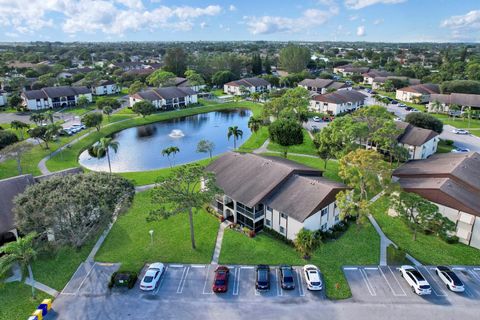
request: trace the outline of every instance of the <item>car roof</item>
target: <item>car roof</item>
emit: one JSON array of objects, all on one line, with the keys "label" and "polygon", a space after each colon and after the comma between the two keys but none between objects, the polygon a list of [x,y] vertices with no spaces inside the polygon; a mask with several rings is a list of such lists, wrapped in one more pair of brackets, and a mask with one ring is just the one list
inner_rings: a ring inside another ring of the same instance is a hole
[{"label": "car roof", "polygon": [[269,270],[269,266],[267,265],[257,265],[257,270]]},{"label": "car roof", "polygon": [[157,262],[155,263],[153,263],[149,265],[148,269],[160,269],[164,267],[163,263]]},{"label": "car roof", "polygon": [[450,268],[449,268],[445,266],[437,266],[437,269],[441,271],[450,271]]},{"label": "car roof", "polygon": [[307,270],[309,274],[310,278],[311,281],[315,281],[316,282],[320,281],[320,277],[318,272],[319,271],[311,269],[313,270]]}]

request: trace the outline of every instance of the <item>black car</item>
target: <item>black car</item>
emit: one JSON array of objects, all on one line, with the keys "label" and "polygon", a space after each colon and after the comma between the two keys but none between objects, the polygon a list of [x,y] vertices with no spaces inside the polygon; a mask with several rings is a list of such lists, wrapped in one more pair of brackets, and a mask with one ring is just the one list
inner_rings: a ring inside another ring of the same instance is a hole
[{"label": "black car", "polygon": [[255,286],[257,290],[269,290],[270,288],[270,271],[269,266],[265,265],[258,265],[256,269],[256,281]]},{"label": "black car", "polygon": [[395,105],[400,103],[396,100],[392,100],[391,103]]},{"label": "black car", "polygon": [[292,290],[295,289],[295,285],[293,268],[291,266],[283,265],[281,266],[280,267],[280,273],[281,273],[280,277],[281,285],[282,289],[288,290]]}]

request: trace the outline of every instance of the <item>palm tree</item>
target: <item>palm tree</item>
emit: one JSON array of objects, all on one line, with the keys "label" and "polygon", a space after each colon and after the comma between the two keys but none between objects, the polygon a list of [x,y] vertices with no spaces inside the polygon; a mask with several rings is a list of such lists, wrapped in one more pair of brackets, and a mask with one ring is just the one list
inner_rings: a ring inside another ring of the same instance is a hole
[{"label": "palm tree", "polygon": [[30,125],[21,121],[17,120],[13,120],[11,123],[11,128],[15,130],[20,130],[21,141],[22,140],[24,139],[24,129],[28,129],[30,126]]},{"label": "palm tree", "polygon": [[294,245],[297,250],[298,251],[302,254],[304,259],[309,259],[311,255],[311,254],[318,244],[319,242],[316,238],[313,232],[309,231],[309,230],[302,228],[297,234],[296,238],[294,240]]},{"label": "palm tree", "polygon": [[[162,156],[166,156],[168,158],[170,165],[171,169],[175,164],[175,154],[181,151],[180,150],[178,147],[174,146],[171,146],[166,148],[161,151]],[[170,155],[174,155],[172,156],[173,160],[173,165],[172,167],[172,163],[170,160]]]},{"label": "palm tree", "polygon": [[432,110],[430,110],[434,113],[438,113],[440,110],[442,105],[441,104],[438,100],[435,100],[432,104]]},{"label": "palm tree", "polygon": [[111,167],[110,155],[110,151],[109,153],[110,148],[116,153],[117,153],[119,145],[119,143],[115,141],[114,142],[112,138],[103,137],[105,138],[101,138],[99,142],[94,146],[95,153],[98,158],[100,158],[102,154],[106,154],[109,167],[109,171],[111,175],[112,172]]},{"label": "palm tree", "polygon": [[261,119],[253,117],[251,117],[248,122],[248,126],[251,131],[256,133],[260,128],[260,127],[263,123],[263,121]]},{"label": "palm tree", "polygon": [[236,149],[236,141],[243,136],[243,131],[236,126],[231,126],[233,127],[229,127],[228,130],[227,136],[228,140],[233,136],[234,145],[234,149]]},{"label": "palm tree", "polygon": [[253,92],[251,95],[251,97],[254,102],[258,102],[260,98],[260,93],[258,92]]},{"label": "palm tree", "polygon": [[33,246],[33,242],[37,234],[33,232],[22,238],[20,238],[16,241],[7,243],[0,247],[0,254],[5,254],[0,259],[0,278],[5,277],[10,271],[12,267],[17,263],[20,267],[22,281],[24,280],[27,273],[27,271],[32,282],[31,284],[32,288],[32,297],[35,298],[35,286],[33,274],[31,267],[31,263],[35,260],[37,254]]}]

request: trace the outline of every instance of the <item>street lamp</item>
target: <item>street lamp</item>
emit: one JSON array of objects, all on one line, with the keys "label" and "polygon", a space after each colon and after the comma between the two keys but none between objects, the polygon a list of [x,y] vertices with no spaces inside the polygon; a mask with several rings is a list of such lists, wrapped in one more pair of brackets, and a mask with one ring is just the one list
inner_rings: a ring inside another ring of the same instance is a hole
[{"label": "street lamp", "polygon": [[149,230],[149,232],[151,239],[151,243],[153,246],[153,236],[154,230]]}]

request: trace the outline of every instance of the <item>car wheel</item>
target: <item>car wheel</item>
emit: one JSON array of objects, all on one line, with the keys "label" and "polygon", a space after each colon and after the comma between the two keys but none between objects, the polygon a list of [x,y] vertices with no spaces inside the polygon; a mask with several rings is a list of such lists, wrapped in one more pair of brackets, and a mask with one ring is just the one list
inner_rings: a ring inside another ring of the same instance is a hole
[{"label": "car wheel", "polygon": [[412,286],[412,291],[415,295],[416,293],[415,288]]}]

